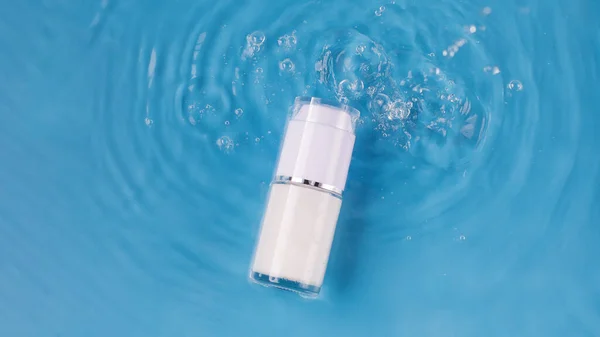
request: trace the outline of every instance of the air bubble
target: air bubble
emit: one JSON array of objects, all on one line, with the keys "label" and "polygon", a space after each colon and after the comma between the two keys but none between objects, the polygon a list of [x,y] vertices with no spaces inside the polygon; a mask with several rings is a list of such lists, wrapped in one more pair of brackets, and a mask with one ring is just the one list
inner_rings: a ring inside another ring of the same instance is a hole
[{"label": "air bubble", "polygon": [[279,67],[281,71],[290,72],[294,72],[295,68],[295,66],[293,62],[288,58],[286,58],[279,63]]},{"label": "air bubble", "polygon": [[364,83],[360,80],[356,80],[352,81],[345,79],[339,83],[338,88],[338,93],[340,97],[349,98],[357,98],[361,96],[364,89]]},{"label": "air bubble", "polygon": [[516,80],[513,80],[508,83],[507,88],[510,90],[516,91],[520,91],[523,90],[523,85],[520,81]]},{"label": "air bubble", "polygon": [[234,112],[237,118],[240,118],[243,114],[244,112],[242,108],[236,108]]},{"label": "air bubble", "polygon": [[263,32],[259,31],[255,31],[247,36],[247,42],[252,45],[255,46],[260,46],[265,42],[266,38]]},{"label": "air bubble", "polygon": [[234,143],[232,139],[227,136],[223,136],[219,138],[216,143],[219,148],[220,149],[224,151],[229,151],[234,147]]}]

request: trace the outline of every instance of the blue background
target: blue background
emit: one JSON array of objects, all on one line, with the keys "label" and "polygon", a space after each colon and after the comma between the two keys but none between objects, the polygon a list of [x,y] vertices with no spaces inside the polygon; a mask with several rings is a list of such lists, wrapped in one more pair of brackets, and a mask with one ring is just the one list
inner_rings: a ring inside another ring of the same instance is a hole
[{"label": "blue background", "polygon": [[[0,336],[484,336],[600,336],[600,119],[597,96],[600,77],[600,2],[591,0],[496,0],[296,1],[232,0],[126,1],[5,0],[0,2]],[[246,277],[288,109],[298,95],[312,95],[348,103],[362,112],[344,203],[320,300],[313,301],[251,284]]]}]

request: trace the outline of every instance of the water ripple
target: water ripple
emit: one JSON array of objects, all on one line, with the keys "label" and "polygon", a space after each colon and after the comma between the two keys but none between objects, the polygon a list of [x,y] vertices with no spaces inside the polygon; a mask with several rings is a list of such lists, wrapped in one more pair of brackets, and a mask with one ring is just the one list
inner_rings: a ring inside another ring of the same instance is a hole
[{"label": "water ripple", "polygon": [[[0,45],[7,51],[0,64],[0,144],[0,198],[0,272],[0,304],[0,333],[14,322],[40,321],[41,334],[73,335],[59,329],[66,316],[93,323],[100,318],[137,328],[133,334],[204,334],[239,335],[241,330],[224,323],[239,309],[239,326],[273,336],[289,330],[290,322],[281,313],[317,324],[293,325],[296,335],[495,335],[591,334],[599,330],[596,300],[600,294],[596,247],[600,174],[598,119],[592,110],[600,70],[600,29],[593,15],[597,7],[589,1],[580,3],[425,0],[313,1],[198,1],[154,2],[99,0],[86,3],[13,1],[0,14]],[[337,100],[361,110],[354,156],[321,304],[312,307],[246,284],[246,273],[289,107],[299,95]],[[571,324],[581,330],[554,329]]]}]

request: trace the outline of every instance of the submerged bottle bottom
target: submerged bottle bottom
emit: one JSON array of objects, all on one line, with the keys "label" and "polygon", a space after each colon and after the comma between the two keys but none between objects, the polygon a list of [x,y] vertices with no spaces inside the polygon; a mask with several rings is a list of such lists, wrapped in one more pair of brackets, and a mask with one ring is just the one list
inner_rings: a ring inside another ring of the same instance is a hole
[{"label": "submerged bottle bottom", "polygon": [[316,298],[320,291],[321,287],[305,284],[295,281],[282,278],[273,277],[269,275],[256,272],[250,272],[250,279],[254,282],[260,285],[268,287],[274,287],[280,289],[297,293],[302,297],[311,298]]}]

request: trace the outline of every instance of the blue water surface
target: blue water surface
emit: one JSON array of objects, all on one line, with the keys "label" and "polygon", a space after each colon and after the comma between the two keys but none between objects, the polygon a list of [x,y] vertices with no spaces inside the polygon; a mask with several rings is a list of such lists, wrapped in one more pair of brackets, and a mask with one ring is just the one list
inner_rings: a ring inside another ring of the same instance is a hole
[{"label": "blue water surface", "polygon": [[[593,0],[331,0],[327,1],[203,0],[153,1],[131,0],[5,0],[0,3],[0,337],[191,336],[465,336],[600,336],[600,118],[597,95],[600,85],[600,2]],[[321,299],[309,301],[289,293],[257,286],[248,282],[248,270],[287,114],[296,96],[316,96],[349,104],[361,111],[354,156]]]}]

